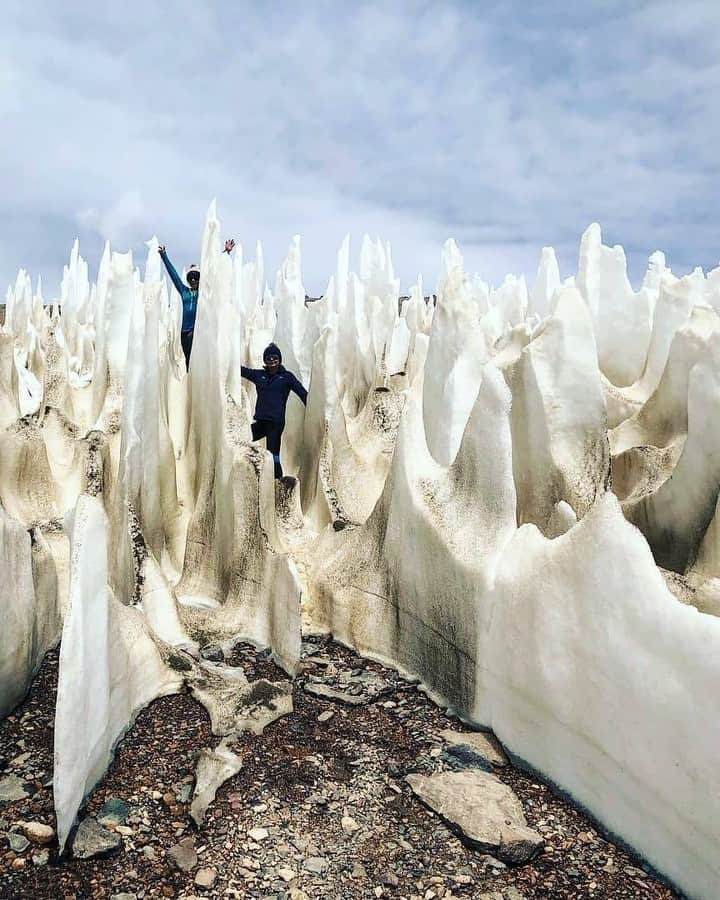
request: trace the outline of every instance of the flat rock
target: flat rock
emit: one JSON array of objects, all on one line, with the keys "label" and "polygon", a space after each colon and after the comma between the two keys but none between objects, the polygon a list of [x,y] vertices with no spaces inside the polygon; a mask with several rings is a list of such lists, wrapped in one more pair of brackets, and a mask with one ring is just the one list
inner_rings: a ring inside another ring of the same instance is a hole
[{"label": "flat rock", "polygon": [[0,806],[28,798],[29,794],[25,789],[23,781],[17,775],[9,775],[0,779]]},{"label": "flat rock", "polygon": [[478,770],[467,770],[428,776],[413,774],[406,776],[406,780],[415,794],[428,806],[440,815],[447,824],[469,845],[483,852],[491,854],[506,863],[519,864],[527,862],[537,854],[543,845],[543,839],[539,833],[528,827],[520,800],[512,790],[494,775]]},{"label": "flat rock", "polygon": [[313,874],[322,875],[327,868],[328,865],[327,858],[314,856],[308,858],[303,861],[303,869]]},{"label": "flat rock", "polygon": [[206,645],[200,649],[200,654],[203,659],[214,662],[224,662],[224,654],[222,648],[219,644],[211,644]]},{"label": "flat rock", "polygon": [[191,837],[186,837],[169,849],[168,855],[176,867],[182,871],[188,872],[196,866],[198,861],[194,839]]},{"label": "flat rock", "polygon": [[482,757],[494,766],[507,766],[507,758],[497,738],[492,734],[477,732],[463,733],[450,730],[445,730],[439,735],[444,741],[452,745],[460,745],[470,747],[473,752]]},{"label": "flat rock", "polygon": [[23,853],[28,847],[30,842],[24,835],[14,832],[8,832],[6,835],[10,849],[16,853]]},{"label": "flat rock", "polygon": [[193,819],[198,826],[203,823],[208,806],[213,802],[218,788],[229,778],[241,770],[242,764],[242,758],[233,752],[222,743],[215,750],[206,748],[201,751],[197,765],[195,789],[190,811]]},{"label": "flat rock", "polygon": [[350,694],[346,692],[336,690],[326,685],[319,683],[306,683],[304,687],[305,692],[325,699],[336,700],[351,705],[362,705],[367,702],[363,697]]},{"label": "flat rock", "polygon": [[46,824],[34,821],[23,822],[21,826],[25,835],[31,842],[42,845],[50,843],[55,836],[55,832],[53,828]]},{"label": "flat rock", "polygon": [[111,896],[110,900],[138,900],[137,894],[133,893],[128,893],[120,893],[112,895]]},{"label": "flat rock", "polygon": [[95,818],[87,818],[79,824],[73,843],[73,857],[80,859],[85,859],[107,855],[120,848],[122,839],[119,835],[106,829]]}]

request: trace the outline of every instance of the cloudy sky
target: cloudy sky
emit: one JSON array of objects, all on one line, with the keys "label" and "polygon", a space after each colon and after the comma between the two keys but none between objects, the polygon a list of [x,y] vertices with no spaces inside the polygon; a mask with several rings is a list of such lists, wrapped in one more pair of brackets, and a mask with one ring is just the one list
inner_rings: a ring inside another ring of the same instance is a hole
[{"label": "cloudy sky", "polygon": [[46,299],[53,298],[74,237],[95,271],[104,237],[143,260],[143,241],[156,232],[178,265],[197,260],[205,210],[215,196],[224,231],[250,249],[262,238],[270,274],[279,266],[292,234],[302,234],[306,290],[322,292],[344,233],[352,232],[355,263],[364,231],[389,239],[404,287],[421,271],[428,287],[435,284],[442,241],[454,236],[465,254],[467,268],[497,283],[508,270],[534,276],[541,246],[555,245],[564,275],[575,273],[579,235],[592,220],[602,223],[605,243],[625,245],[634,281],[641,277],[649,252],[662,248],[675,272],[717,266],[720,255],[720,2],[716,0],[587,0],[583,2],[337,2],[137,2],[4,0],[0,62],[0,105],[4,123],[0,170],[0,283],[11,281],[20,265],[44,277]]}]

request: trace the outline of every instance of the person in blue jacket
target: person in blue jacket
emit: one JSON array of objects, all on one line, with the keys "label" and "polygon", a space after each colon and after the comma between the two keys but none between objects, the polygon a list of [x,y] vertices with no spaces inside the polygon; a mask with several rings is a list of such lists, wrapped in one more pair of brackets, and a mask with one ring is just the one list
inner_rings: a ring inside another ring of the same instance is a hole
[{"label": "person in blue jacket", "polygon": [[286,405],[290,392],[294,392],[306,406],[307,392],[295,375],[284,368],[280,349],[272,342],[263,352],[264,369],[257,369],[241,366],[241,375],[255,384],[257,395],[255,414],[255,420],[251,425],[253,440],[259,440],[265,437],[267,448],[273,456],[275,479],[284,477],[280,461],[281,439],[285,424]]},{"label": "person in blue jacket", "polygon": [[[158,249],[162,260],[173,283],[181,297],[183,308],[181,331],[181,343],[186,362],[186,367],[189,371],[189,363],[193,340],[199,290],[200,272],[196,265],[191,265],[186,273],[187,285],[183,282],[167,255],[165,246],[161,245]],[[230,253],[234,246],[234,240],[229,240],[225,242],[224,252]]]}]

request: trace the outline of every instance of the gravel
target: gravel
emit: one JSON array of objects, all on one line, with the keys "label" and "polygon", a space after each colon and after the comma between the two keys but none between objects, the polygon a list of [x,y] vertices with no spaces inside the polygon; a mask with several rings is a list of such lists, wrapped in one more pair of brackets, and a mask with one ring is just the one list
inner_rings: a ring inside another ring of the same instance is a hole
[{"label": "gravel", "polygon": [[[468,732],[400,676],[317,636],[305,644],[308,652],[294,690],[294,712],[269,725],[261,735],[244,734],[231,748],[243,758],[243,768],[220,788],[199,831],[190,820],[188,802],[198,750],[216,746],[205,709],[186,693],[160,698],[143,711],[118,747],[111,767],[87,802],[79,818],[97,817],[123,841],[119,850],[107,858],[57,860],[57,841],[48,844],[49,858],[44,864],[37,843],[16,852],[6,838],[0,842],[0,896],[11,898],[104,898],[205,897],[350,900],[372,897],[518,900],[540,898],[643,898],[665,900],[678,896],[649,872],[642,862],[606,839],[586,816],[533,776],[509,766],[493,770],[520,797],[528,824],[544,837],[544,851],[526,866],[510,867],[463,844],[412,792],[404,776],[454,771],[441,734],[445,730]],[[58,652],[49,653],[24,703],[0,725],[0,779],[14,774],[27,794],[0,807],[0,834],[22,833],[22,822],[36,822],[55,828],[51,789],[53,724]],[[265,654],[239,644],[227,658],[228,665],[242,666],[248,679],[286,679]],[[306,692],[304,685],[321,685],[362,701],[354,705]],[[193,849],[188,870],[177,866],[170,851],[186,839]]]}]

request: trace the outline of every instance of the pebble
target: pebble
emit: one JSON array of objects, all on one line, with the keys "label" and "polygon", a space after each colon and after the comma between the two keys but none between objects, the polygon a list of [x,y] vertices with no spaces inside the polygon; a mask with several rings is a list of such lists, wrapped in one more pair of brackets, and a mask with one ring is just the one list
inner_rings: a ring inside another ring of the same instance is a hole
[{"label": "pebble", "polygon": [[267,829],[263,827],[255,827],[248,832],[249,836],[256,842],[260,842],[266,839],[270,835]]},{"label": "pebble", "polygon": [[360,827],[356,821],[351,817],[345,815],[342,819],[341,824],[342,829],[347,835],[351,835],[360,829]]},{"label": "pebble", "polygon": [[224,656],[222,648],[219,644],[208,644],[200,649],[200,654],[204,660],[215,662],[224,662]]},{"label": "pebble", "polygon": [[198,858],[193,837],[186,837],[169,849],[168,855],[177,868],[183,871],[187,872],[191,870],[197,865]]},{"label": "pebble", "polygon": [[26,752],[17,756],[11,760],[10,765],[11,768],[22,768],[29,758],[30,758],[31,754],[30,752]]},{"label": "pebble", "polygon": [[98,856],[103,856],[119,848],[122,841],[121,836],[104,828],[95,818],[86,818],[79,825],[73,841],[73,857],[80,859],[86,859]]},{"label": "pebble", "polygon": [[317,875],[322,875],[327,868],[328,864],[327,859],[323,857],[314,856],[308,858],[303,861],[303,869]]},{"label": "pebble", "polygon": [[30,842],[28,840],[24,835],[14,832],[6,833],[6,837],[11,850],[17,853],[23,853],[28,847]]},{"label": "pebble", "polygon": [[632,866],[626,866],[623,870],[625,874],[627,874],[633,877],[638,877],[644,879],[648,877],[647,873],[643,870]]},{"label": "pebble", "polygon": [[297,877],[295,872],[293,870],[286,867],[282,867],[277,870],[277,874],[286,882],[288,883]]},{"label": "pebble", "polygon": [[188,803],[189,802],[193,792],[193,786],[190,784],[184,784],[179,790],[176,795],[177,801],[183,803]]},{"label": "pebble", "polygon": [[43,849],[38,852],[32,856],[32,862],[36,867],[40,867],[48,864],[50,854],[48,849]]},{"label": "pebble", "polygon": [[332,719],[334,715],[334,710],[327,710],[318,715],[317,720],[320,723],[324,723]]},{"label": "pebble", "polygon": [[123,892],[125,893],[120,893],[112,895],[111,896],[110,900],[138,900],[137,894],[133,893],[127,893]]},{"label": "pebble", "polygon": [[55,836],[55,832],[53,828],[46,824],[34,821],[22,823],[21,827],[27,838],[34,843],[43,844],[47,844],[51,842]]},{"label": "pebble", "polygon": [[202,868],[197,873],[195,877],[194,882],[197,886],[206,889],[212,888],[217,878],[218,874],[217,870],[214,868]]},{"label": "pebble", "polygon": [[14,775],[9,775],[0,779],[0,805],[8,804],[20,800],[28,798],[29,794],[25,789],[24,784],[18,776]]}]

